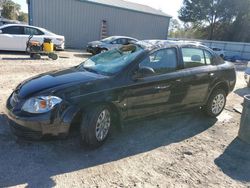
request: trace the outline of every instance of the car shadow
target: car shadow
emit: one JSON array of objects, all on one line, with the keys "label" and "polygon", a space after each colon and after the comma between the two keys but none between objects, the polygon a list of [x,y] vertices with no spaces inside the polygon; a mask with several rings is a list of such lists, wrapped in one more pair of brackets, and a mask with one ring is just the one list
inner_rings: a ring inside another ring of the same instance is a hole
[{"label": "car shadow", "polygon": [[0,55],[17,55],[20,57],[12,57],[14,58],[10,57],[2,57],[1,60],[31,60],[33,59],[29,58],[28,54],[26,52],[10,51],[0,51]]},{"label": "car shadow", "polygon": [[[2,60],[16,60],[23,61],[21,60],[26,61],[33,61],[37,59],[27,58],[29,57],[25,57],[23,58],[19,57],[17,58],[2,58]],[[42,60],[44,59],[40,59],[38,60]]]},{"label": "car shadow", "polygon": [[75,53],[74,55],[75,57],[84,58],[89,58],[93,55],[92,54],[88,53]]},{"label": "car shadow", "polygon": [[248,87],[244,87],[246,88],[241,88],[234,91],[234,93],[242,97],[244,97],[246,95],[250,95],[250,88]]},{"label": "car shadow", "polygon": [[26,55],[26,52],[14,51],[4,51],[0,50],[0,55],[7,55],[5,54],[10,55]]},{"label": "car shadow", "polygon": [[215,161],[215,163],[224,173],[230,177],[235,180],[247,182],[250,182],[250,145],[247,144],[241,141],[240,139],[236,138],[226,149],[222,155],[218,157]]},{"label": "car shadow", "polygon": [[80,143],[80,137],[71,137],[67,140],[47,141],[34,142],[17,139],[11,134],[6,118],[4,114],[0,114],[0,187],[14,186],[22,184],[26,184],[30,187],[53,187],[55,184],[51,177],[53,176],[85,169],[91,167],[116,161],[124,158],[133,156],[156,149],[160,147],[166,147],[170,144],[177,143],[192,137],[208,129],[216,123],[217,119],[205,117],[202,113],[186,114],[180,114],[168,116],[163,115],[138,121],[128,122],[124,125],[123,131],[119,132],[115,131],[103,146],[95,150],[90,150],[83,147]]}]

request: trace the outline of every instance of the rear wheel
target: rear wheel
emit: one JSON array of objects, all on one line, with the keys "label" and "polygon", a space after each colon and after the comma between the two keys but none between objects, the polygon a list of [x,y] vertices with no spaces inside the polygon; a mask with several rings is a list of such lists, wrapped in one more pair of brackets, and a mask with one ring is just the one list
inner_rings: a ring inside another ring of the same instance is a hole
[{"label": "rear wheel", "polygon": [[54,53],[49,53],[48,56],[50,58],[53,60],[57,60],[58,59],[58,55]]},{"label": "rear wheel", "polygon": [[31,57],[34,59],[38,60],[41,59],[41,55],[39,54],[33,54]]},{"label": "rear wheel", "polygon": [[100,106],[93,107],[86,112],[85,111],[84,116],[81,125],[81,134],[83,142],[88,146],[92,148],[96,148],[100,146],[105,142],[109,135],[112,121],[111,111],[108,107],[104,105],[100,105]]},{"label": "rear wheel", "polygon": [[206,113],[206,114],[212,117],[216,117],[221,114],[226,104],[226,92],[224,90],[220,89],[216,89],[211,95],[204,109]]}]

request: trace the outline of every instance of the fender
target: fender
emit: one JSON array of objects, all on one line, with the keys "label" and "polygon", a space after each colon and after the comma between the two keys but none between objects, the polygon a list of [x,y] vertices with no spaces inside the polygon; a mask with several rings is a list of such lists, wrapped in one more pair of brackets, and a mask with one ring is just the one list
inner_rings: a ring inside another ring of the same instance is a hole
[{"label": "fender", "polygon": [[211,89],[210,87],[210,90],[206,99],[206,104],[208,100],[214,90],[219,87],[225,88],[227,91],[224,91],[228,94],[230,91],[230,89],[228,81],[227,81],[223,80],[225,81],[216,82],[216,85],[215,83]]},{"label": "fender", "polygon": [[82,111],[81,110],[79,107],[74,106],[70,106],[62,113],[60,118],[61,120],[60,124],[64,126],[68,126],[69,129],[71,125],[78,113]]}]

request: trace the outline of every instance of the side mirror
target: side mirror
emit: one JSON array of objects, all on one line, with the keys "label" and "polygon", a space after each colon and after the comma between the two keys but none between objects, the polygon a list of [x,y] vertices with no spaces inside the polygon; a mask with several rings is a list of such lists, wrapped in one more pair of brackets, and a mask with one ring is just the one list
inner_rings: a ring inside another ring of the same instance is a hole
[{"label": "side mirror", "polygon": [[155,70],[154,72],[153,68],[149,67],[140,67],[138,71],[137,70],[133,76],[133,79],[136,80],[140,79],[144,77],[154,76],[153,75],[155,74]]},{"label": "side mirror", "polygon": [[0,30],[0,34],[4,33],[2,32],[4,31]]}]

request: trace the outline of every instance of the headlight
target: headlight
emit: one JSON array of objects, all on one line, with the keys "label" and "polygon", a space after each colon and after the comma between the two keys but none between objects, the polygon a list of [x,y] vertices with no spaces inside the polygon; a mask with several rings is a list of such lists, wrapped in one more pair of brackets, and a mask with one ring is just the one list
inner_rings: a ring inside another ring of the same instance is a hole
[{"label": "headlight", "polygon": [[39,96],[37,97],[31,98],[27,100],[24,104],[22,108],[23,111],[36,114],[49,112],[49,111],[53,109],[54,106],[62,102],[62,99],[58,98],[60,97],[53,96]]}]

